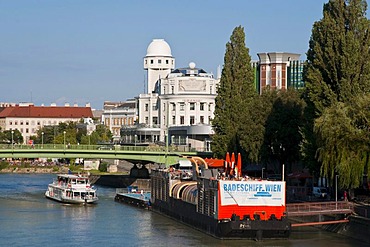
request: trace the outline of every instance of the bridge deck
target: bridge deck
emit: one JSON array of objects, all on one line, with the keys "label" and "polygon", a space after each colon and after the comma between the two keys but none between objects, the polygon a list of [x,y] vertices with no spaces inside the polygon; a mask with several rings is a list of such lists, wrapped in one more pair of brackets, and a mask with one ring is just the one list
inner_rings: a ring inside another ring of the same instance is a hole
[{"label": "bridge deck", "polygon": [[288,216],[300,216],[321,215],[326,215],[345,214],[349,214],[353,213],[354,208],[353,203],[352,203],[345,201],[339,201],[337,202],[315,202],[297,203],[293,203],[287,204],[287,212]]}]

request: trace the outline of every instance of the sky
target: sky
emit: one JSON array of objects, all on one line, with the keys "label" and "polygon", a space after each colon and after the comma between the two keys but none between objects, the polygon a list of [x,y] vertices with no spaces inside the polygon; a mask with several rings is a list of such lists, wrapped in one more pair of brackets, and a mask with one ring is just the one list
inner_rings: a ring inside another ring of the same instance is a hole
[{"label": "sky", "polygon": [[146,72],[143,68],[143,62],[148,46],[153,39],[164,39],[170,46],[178,68],[187,67],[190,62],[195,62],[196,66],[216,75],[218,66],[223,66],[226,45],[235,27],[243,26],[246,37],[246,43],[252,60],[258,60],[257,53],[264,52],[288,52],[301,54],[301,60],[305,59],[313,23],[322,19],[323,4],[330,0],[232,0],[228,1],[214,0],[192,1],[162,0],[158,1],[147,0],[0,0],[0,102],[32,102],[37,105],[56,103],[59,107],[67,103],[82,106],[90,102],[92,109],[103,109],[103,101],[124,101],[135,97],[144,92]]}]

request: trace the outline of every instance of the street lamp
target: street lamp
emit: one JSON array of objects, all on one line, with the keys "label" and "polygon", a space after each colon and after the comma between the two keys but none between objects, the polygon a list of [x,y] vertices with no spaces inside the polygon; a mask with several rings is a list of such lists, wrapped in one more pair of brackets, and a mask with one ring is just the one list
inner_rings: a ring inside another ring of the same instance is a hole
[{"label": "street lamp", "polygon": [[11,139],[12,151],[14,148],[14,143],[13,145],[14,140],[13,142],[14,137],[13,139],[14,132],[12,129],[11,134]]},{"label": "street lamp", "polygon": [[262,169],[262,173],[261,177],[263,180],[264,176],[264,168],[265,170],[264,166]]},{"label": "street lamp", "polygon": [[134,138],[135,146],[136,148],[136,144],[137,136],[135,133]]},{"label": "street lamp", "polygon": [[42,148],[43,150],[44,143],[43,139],[44,141],[44,132],[40,133],[42,134]]},{"label": "street lamp", "polygon": [[64,149],[65,151],[66,143],[65,145],[66,141],[66,137],[65,134],[66,136],[66,131],[63,132],[64,136]]},{"label": "street lamp", "polygon": [[338,177],[340,175],[335,175],[335,197],[336,205],[336,209],[337,211],[337,207],[338,195],[337,191]]}]

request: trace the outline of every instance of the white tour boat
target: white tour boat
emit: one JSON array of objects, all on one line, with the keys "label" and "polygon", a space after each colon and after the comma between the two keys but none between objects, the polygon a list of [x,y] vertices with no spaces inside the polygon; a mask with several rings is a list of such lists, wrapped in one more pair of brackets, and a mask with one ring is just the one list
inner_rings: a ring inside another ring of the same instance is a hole
[{"label": "white tour boat", "polygon": [[46,192],[45,193],[45,197],[64,203],[80,204],[95,203],[98,199],[96,191],[91,185],[88,176],[81,175],[65,174],[59,174],[56,179],[54,179],[53,183],[49,184]]}]

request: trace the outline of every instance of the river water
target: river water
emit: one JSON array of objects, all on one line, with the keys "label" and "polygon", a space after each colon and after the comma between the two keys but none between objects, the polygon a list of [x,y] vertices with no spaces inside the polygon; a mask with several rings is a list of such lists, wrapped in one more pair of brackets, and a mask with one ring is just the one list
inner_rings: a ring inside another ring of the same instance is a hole
[{"label": "river water", "polygon": [[298,228],[293,231],[290,240],[265,240],[261,242],[257,242],[250,240],[219,240],[209,236],[175,221],[150,211],[114,202],[115,188],[98,187],[99,202],[94,205],[85,206],[67,205],[52,201],[43,197],[48,185],[56,175],[50,174],[0,174],[0,246],[123,246],[248,246],[294,247],[317,246],[330,246],[341,247],[354,246],[358,247],[367,246],[366,244],[337,234],[325,232],[312,227]]}]

